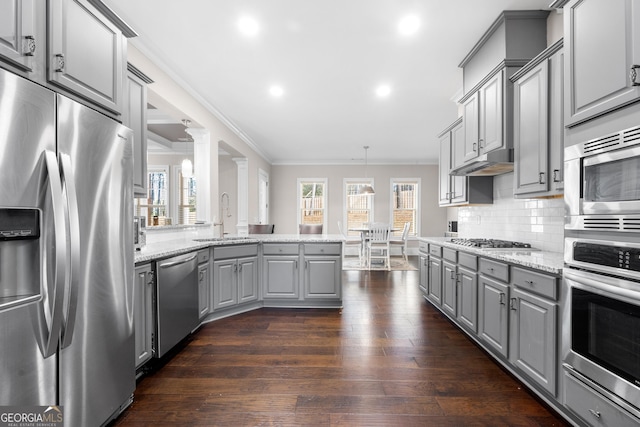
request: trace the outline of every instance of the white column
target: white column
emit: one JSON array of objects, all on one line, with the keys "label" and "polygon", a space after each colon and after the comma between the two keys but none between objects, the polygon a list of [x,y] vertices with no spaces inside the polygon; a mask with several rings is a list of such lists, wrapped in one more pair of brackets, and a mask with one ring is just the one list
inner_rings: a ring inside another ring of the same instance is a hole
[{"label": "white column", "polygon": [[237,177],[238,187],[237,194],[238,206],[237,210],[238,220],[236,227],[238,235],[248,235],[248,189],[249,191],[248,182],[248,158],[234,158],[232,159],[237,165]]},{"label": "white column", "polygon": [[209,130],[202,128],[187,128],[186,131],[194,138],[194,174],[196,181],[197,190],[196,205],[196,217],[198,221],[202,221],[206,223],[212,222],[210,197],[211,191],[210,186],[211,180],[210,169],[210,157],[211,147]]}]

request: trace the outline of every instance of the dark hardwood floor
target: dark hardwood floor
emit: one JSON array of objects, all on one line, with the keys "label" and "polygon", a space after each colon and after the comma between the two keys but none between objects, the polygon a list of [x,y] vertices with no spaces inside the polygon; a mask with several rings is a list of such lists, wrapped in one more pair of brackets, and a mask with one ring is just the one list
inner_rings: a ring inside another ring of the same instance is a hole
[{"label": "dark hardwood floor", "polygon": [[538,402],[525,388],[504,371],[435,309],[423,300],[419,292],[417,271],[371,272],[343,271],[344,310],[306,309],[262,309],[207,324],[185,342],[183,348],[159,369],[139,382],[133,405],[115,422],[116,426],[422,426],[566,426],[565,422]]}]

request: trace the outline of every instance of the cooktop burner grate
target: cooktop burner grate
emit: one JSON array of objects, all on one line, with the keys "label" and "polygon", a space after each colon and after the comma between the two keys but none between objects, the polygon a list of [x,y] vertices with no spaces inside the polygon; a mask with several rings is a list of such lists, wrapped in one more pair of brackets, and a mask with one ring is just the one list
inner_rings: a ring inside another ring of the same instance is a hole
[{"label": "cooktop burner grate", "polygon": [[450,243],[452,243],[468,247],[479,248],[489,248],[487,249],[496,248],[531,248],[531,244],[527,243],[510,241],[494,239],[476,238],[452,238]]}]

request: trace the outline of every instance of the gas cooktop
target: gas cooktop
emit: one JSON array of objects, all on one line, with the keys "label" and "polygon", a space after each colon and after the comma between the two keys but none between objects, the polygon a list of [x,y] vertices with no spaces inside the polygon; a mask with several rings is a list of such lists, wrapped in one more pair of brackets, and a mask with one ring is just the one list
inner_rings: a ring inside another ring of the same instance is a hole
[{"label": "gas cooktop", "polygon": [[526,243],[502,240],[495,239],[475,238],[452,238],[451,243],[468,247],[483,249],[532,249],[530,244]]}]

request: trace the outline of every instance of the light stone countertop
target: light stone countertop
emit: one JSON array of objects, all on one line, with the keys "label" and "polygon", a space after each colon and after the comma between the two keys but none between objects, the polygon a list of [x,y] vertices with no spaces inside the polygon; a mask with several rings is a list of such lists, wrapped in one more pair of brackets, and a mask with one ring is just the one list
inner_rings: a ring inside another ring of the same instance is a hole
[{"label": "light stone countertop", "polygon": [[211,236],[183,237],[165,241],[148,244],[139,251],[135,251],[134,260],[135,264],[140,264],[187,253],[210,247],[244,244],[271,243],[341,243],[344,238],[340,235],[325,235],[273,234],[268,234],[264,235],[234,236],[228,236],[223,239]]},{"label": "light stone countertop", "polygon": [[450,242],[451,238],[445,237],[419,237],[418,240],[423,242],[436,244],[442,246],[482,256],[488,258],[505,261],[514,265],[518,265],[557,275],[562,275],[563,263],[563,254],[559,252],[553,252],[537,250],[514,250],[502,249],[498,250],[482,249],[458,245]]}]

